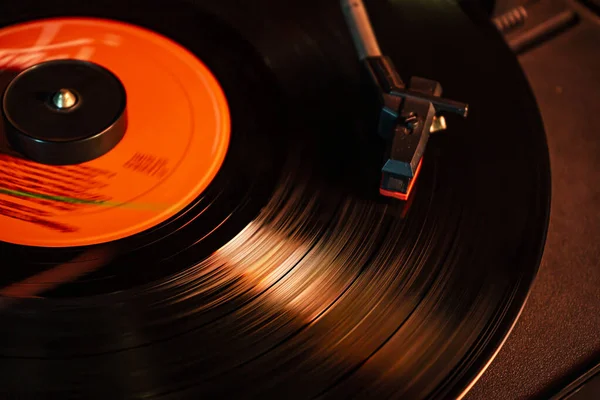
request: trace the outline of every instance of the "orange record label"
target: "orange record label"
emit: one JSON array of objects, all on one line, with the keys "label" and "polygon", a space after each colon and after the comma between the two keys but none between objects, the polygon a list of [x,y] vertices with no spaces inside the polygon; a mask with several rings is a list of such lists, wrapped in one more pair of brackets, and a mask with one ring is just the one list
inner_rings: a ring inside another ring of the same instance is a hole
[{"label": "orange record label", "polygon": [[107,20],[66,18],[30,22],[0,29],[0,74],[10,70],[20,70],[43,61],[68,58],[91,61],[107,68],[121,80],[127,92],[128,129],[122,141],[107,154],[87,163],[69,166],[48,166],[0,153],[0,241],[32,246],[65,247],[97,244],[124,238],[146,230],[169,219],[188,205],[206,189],[223,163],[230,139],[230,117],[225,95],[212,73],[195,56],[171,40],[142,28]]}]

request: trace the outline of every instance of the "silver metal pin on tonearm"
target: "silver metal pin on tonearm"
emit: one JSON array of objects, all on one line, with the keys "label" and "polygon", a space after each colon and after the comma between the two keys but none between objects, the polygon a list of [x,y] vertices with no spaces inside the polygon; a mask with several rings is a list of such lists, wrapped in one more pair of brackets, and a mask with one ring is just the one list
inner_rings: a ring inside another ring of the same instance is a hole
[{"label": "silver metal pin on tonearm", "polygon": [[382,55],[381,51],[368,15],[362,0],[341,0],[341,4],[344,15],[360,60],[364,60],[368,57],[377,57]]}]

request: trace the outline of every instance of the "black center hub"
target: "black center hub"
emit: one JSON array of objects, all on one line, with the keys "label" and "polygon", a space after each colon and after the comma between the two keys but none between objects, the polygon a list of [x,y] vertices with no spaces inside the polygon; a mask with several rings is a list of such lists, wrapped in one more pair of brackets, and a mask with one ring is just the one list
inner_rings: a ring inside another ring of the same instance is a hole
[{"label": "black center hub", "polygon": [[92,160],[105,154],[117,145],[123,137],[127,128],[126,95],[124,87],[118,78],[108,70],[94,63],[77,60],[55,60],[41,63],[28,68],[15,77],[4,93],[2,105],[7,137],[11,145],[25,156],[37,162],[54,165],[78,164]]}]

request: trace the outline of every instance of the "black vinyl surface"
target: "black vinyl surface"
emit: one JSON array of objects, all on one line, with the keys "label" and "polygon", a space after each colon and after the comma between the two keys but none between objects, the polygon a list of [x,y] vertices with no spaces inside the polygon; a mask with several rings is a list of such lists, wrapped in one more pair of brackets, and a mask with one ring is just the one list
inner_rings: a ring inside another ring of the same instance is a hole
[{"label": "black vinyl surface", "polygon": [[232,145],[221,173],[205,193],[178,217],[140,236],[103,246],[80,249],[31,249],[0,243],[2,286],[16,282],[61,262],[101,260],[101,269],[36,299],[3,299],[0,311],[0,392],[34,397],[43,394],[91,398],[131,398],[270,397],[449,398],[461,394],[486,365],[514,323],[538,269],[548,223],[550,182],[546,139],[533,95],[517,62],[500,37],[483,18],[473,22],[451,1],[366,2],[382,47],[406,78],[417,75],[441,81],[446,96],[470,103],[469,119],[448,118],[449,131],[430,140],[419,182],[408,206],[378,196],[377,190],[382,147],[360,116],[361,95],[358,62],[337,1],[271,2],[141,2],[104,0],[91,3],[60,0],[50,3],[27,0],[0,5],[0,25],[42,17],[67,15],[87,15],[120,19],[154,29],[190,48],[213,72],[225,90],[232,112]]}]

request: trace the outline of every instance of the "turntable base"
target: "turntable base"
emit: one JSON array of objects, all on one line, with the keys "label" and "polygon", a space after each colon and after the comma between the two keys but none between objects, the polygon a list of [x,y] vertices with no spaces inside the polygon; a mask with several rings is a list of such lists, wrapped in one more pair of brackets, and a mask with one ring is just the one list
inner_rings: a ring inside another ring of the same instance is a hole
[{"label": "turntable base", "polygon": [[597,106],[600,102],[600,58],[594,53],[600,40],[600,25],[582,17],[576,26],[545,44],[524,54],[519,58],[536,96],[544,122],[550,151],[552,174],[552,199],[550,225],[544,256],[536,282],[517,325],[493,363],[465,399],[550,398],[570,382],[600,361],[600,246],[600,188],[597,184],[600,167],[600,138],[600,119],[597,113]]}]

